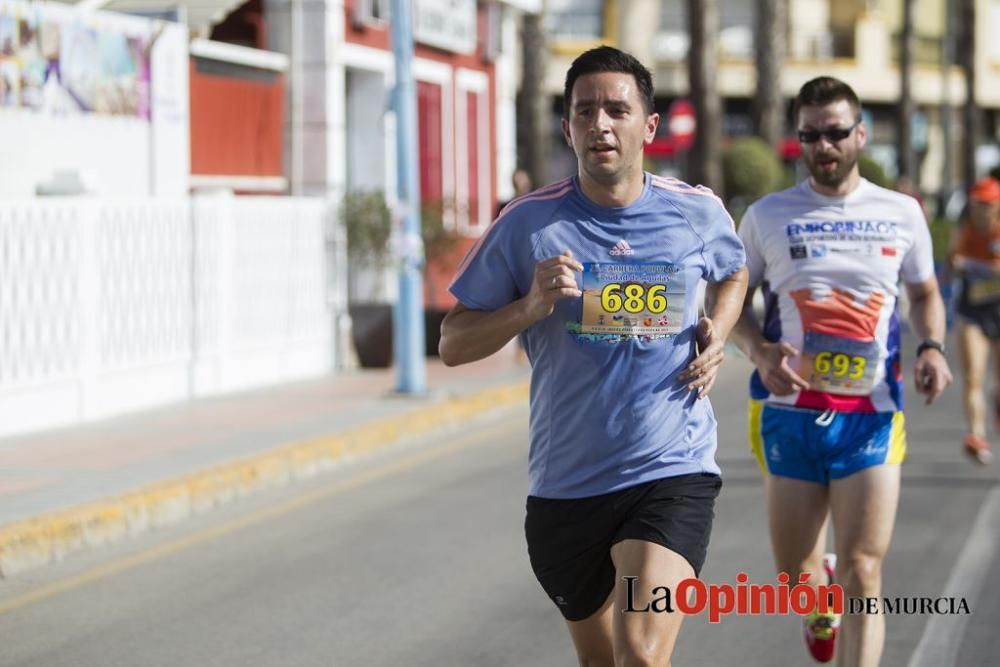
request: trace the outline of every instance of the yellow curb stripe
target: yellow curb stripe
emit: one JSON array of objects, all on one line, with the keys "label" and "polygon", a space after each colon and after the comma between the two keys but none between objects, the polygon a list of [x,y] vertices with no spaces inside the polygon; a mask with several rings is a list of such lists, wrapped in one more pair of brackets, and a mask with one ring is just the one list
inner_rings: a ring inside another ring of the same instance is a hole
[{"label": "yellow curb stripe", "polygon": [[59,559],[75,551],[143,532],[150,528],[171,523],[264,488],[287,483],[290,479],[310,476],[341,461],[345,456],[368,453],[408,437],[418,436],[450,424],[458,423],[471,416],[528,400],[528,387],[526,382],[488,389],[466,397],[453,398],[373,423],[366,424],[338,433],[286,445],[238,462],[217,466],[172,480],[155,483],[120,497],[107,499],[66,511],[19,521],[0,528],[0,577]]},{"label": "yellow curb stripe", "polygon": [[77,575],[44,586],[28,593],[6,600],[0,600],[0,616],[24,607],[82,587],[93,582],[108,578],[203,543],[222,537],[287,514],[345,492],[356,489],[372,482],[415,469],[421,465],[441,457],[488,441],[501,431],[503,427],[494,427],[432,449],[415,453],[399,461],[391,462],[372,470],[366,471],[332,485],[294,497],[276,505],[263,508],[245,516],[239,517],[222,524],[96,567]]}]

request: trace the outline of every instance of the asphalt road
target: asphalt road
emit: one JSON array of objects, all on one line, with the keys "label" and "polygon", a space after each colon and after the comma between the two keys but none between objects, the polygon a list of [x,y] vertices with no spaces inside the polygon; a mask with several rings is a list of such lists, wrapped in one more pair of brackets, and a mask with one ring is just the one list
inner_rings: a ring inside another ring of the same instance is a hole
[{"label": "asphalt road", "polygon": [[[5,667],[300,666],[574,666],[572,647],[559,615],[533,579],[526,557],[522,529],[526,471],[526,411],[518,410],[482,419],[459,430],[402,445],[301,485],[257,496],[187,523],[0,582],[0,665]],[[930,408],[914,405],[908,416],[910,455],[906,465],[899,519],[884,578],[886,596],[937,597],[950,585],[973,582],[971,617],[937,617],[960,654],[959,665],[994,664],[1000,642],[994,629],[999,618],[1000,580],[971,578],[954,568],[985,554],[996,572],[996,552],[973,529],[980,508],[996,486],[997,470],[976,468],[960,457],[962,425],[957,391]],[[710,582],[732,582],[737,572],[746,571],[754,583],[773,581],[760,478],[746,445],[745,362],[732,360],[712,398],[720,423],[720,460],[726,478],[703,579]],[[727,617],[716,626],[699,615],[685,620],[673,665],[809,666],[795,617]],[[908,665],[931,616],[891,616],[883,665]],[[978,549],[965,548],[971,534]]]}]

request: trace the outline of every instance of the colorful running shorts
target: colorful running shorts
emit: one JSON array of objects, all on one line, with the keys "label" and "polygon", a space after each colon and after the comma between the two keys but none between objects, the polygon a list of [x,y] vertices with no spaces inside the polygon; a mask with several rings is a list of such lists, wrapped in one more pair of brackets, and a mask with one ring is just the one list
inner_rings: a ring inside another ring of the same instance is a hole
[{"label": "colorful running shorts", "polygon": [[749,425],[751,449],[763,471],[771,474],[827,485],[831,479],[841,479],[867,468],[886,463],[899,464],[904,460],[906,451],[905,420],[902,412],[860,413],[846,413],[775,406],[751,400],[749,412]]}]

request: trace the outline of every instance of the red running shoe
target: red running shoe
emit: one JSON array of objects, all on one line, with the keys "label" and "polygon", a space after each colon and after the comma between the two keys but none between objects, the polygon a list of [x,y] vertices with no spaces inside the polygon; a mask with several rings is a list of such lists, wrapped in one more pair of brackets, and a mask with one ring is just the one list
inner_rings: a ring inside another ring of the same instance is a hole
[{"label": "red running shoe", "polygon": [[963,448],[966,454],[978,463],[982,465],[989,465],[993,459],[993,454],[987,440],[981,436],[970,433],[963,438]]},{"label": "red running shoe", "polygon": [[[835,651],[836,639],[840,625],[840,615],[830,612],[825,614],[817,610],[804,617],[804,636],[807,647],[814,660],[820,663],[832,662]],[[829,584],[834,583],[834,576],[836,561],[836,554],[825,554],[823,560],[823,567],[827,574]]]}]

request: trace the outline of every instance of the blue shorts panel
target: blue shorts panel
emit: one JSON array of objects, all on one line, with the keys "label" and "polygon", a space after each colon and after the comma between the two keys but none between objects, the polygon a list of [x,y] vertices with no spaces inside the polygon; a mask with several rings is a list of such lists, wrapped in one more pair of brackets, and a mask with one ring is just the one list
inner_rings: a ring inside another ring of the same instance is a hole
[{"label": "blue shorts panel", "polygon": [[828,424],[817,424],[823,411],[785,408],[765,404],[759,414],[758,460],[762,460],[770,474],[827,485],[831,479],[841,479],[864,469],[886,463],[901,463],[905,455],[905,424],[902,412],[869,413],[835,413]]}]

